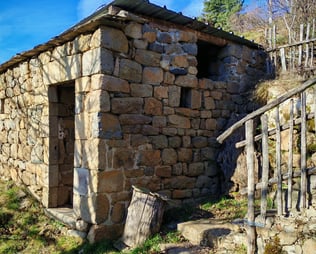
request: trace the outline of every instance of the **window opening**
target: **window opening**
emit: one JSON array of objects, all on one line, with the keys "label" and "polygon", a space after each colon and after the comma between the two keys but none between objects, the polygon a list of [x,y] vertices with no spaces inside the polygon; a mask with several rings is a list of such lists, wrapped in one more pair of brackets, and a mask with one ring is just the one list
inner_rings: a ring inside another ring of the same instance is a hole
[{"label": "window opening", "polygon": [[0,99],[0,114],[4,114],[4,99]]},{"label": "window opening", "polygon": [[192,92],[191,88],[181,87],[180,103],[180,107],[184,107],[188,108],[191,107],[191,90]]},{"label": "window opening", "polygon": [[198,63],[197,67],[198,71],[197,77],[200,78],[206,78],[211,79],[216,81],[219,80],[223,80],[223,71],[222,64],[218,56],[221,51],[222,47],[217,46],[207,42],[199,40],[197,43],[198,49],[197,59]]}]

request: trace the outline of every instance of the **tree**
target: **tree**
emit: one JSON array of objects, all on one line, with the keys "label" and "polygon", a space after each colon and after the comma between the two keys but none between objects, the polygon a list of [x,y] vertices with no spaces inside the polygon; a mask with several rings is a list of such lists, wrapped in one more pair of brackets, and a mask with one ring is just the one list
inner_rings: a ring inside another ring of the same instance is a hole
[{"label": "tree", "polygon": [[231,23],[230,21],[232,16],[237,13],[240,12],[243,6],[244,0],[205,0],[204,3],[204,7],[203,11],[202,18],[210,23],[215,27],[220,27],[224,29],[225,30],[230,30],[231,28]]},{"label": "tree", "polygon": [[282,17],[285,26],[288,32],[288,42],[290,43],[295,41],[299,38],[295,38],[295,34],[299,34],[299,24],[304,24],[305,25],[315,19],[316,13],[315,4],[316,6],[316,0],[267,0],[268,5],[269,13],[273,14],[273,19],[278,19]]}]

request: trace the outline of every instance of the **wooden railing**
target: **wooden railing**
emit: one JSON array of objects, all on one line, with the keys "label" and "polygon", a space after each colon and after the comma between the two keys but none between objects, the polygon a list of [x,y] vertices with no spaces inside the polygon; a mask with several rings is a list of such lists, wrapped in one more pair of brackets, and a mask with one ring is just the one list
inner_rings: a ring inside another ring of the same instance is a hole
[{"label": "wooden railing", "polygon": [[[316,125],[316,86],[313,90],[313,96],[314,100],[311,107],[313,112],[307,114],[306,105],[306,90],[316,84],[316,79],[311,79],[300,86],[293,89],[257,110],[249,114],[229,128],[216,139],[221,143],[240,127],[245,126],[245,133],[246,139],[236,144],[237,147],[245,146],[247,162],[248,180],[247,186],[248,200],[248,206],[247,221],[248,227],[247,231],[248,237],[248,253],[251,254],[255,253],[256,247],[256,226],[264,226],[267,212],[267,202],[268,188],[273,184],[277,184],[276,207],[278,216],[282,216],[286,210],[289,212],[296,207],[292,207],[293,178],[297,177],[301,178],[299,209],[304,209],[308,207],[307,198],[307,175],[316,173],[316,168],[307,168],[306,156],[307,154],[307,143],[306,139],[307,127],[307,119],[314,119],[314,128]],[[290,132],[289,139],[289,144],[288,169],[286,173],[282,173],[281,168],[281,131],[286,130],[287,128]],[[293,136],[295,125],[300,131],[300,172],[293,172]],[[255,142],[260,142],[262,157],[260,166],[262,171],[260,182],[255,183]],[[284,123],[280,123],[279,109],[285,101],[290,101],[290,111],[289,120]],[[260,219],[260,225],[255,223],[255,191],[261,189]],[[269,139],[273,134],[275,141],[275,168],[271,169],[269,161]],[[300,95],[300,115],[294,114],[294,108],[293,97]],[[275,117],[272,130],[267,128],[269,126],[267,113],[275,110]],[[282,197],[282,183],[286,182],[288,187],[287,202],[283,202]],[[260,133],[256,133],[259,128],[254,129],[254,122],[260,118],[261,124]],[[274,176],[269,179],[270,171],[274,169]]]},{"label": "wooden railing", "polygon": [[269,44],[268,52],[271,60],[272,66],[269,67],[270,73],[278,72],[282,72],[289,71],[298,73],[298,74],[310,76],[310,73],[313,73],[316,68],[316,61],[315,57],[316,51],[316,47],[315,18],[311,24],[309,23],[305,25],[301,23],[299,33],[296,39],[290,37],[291,41],[287,44],[279,46],[276,45],[277,38],[276,37],[276,29],[274,25],[271,29],[269,33],[270,35],[268,40]]}]

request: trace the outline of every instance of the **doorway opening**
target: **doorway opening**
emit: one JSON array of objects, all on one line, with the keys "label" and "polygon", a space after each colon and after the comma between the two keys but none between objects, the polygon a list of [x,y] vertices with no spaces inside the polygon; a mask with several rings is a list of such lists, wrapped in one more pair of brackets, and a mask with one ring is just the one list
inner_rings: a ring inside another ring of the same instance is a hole
[{"label": "doorway opening", "polygon": [[75,87],[73,82],[69,83],[63,84],[56,86],[51,86],[49,89],[49,104],[50,126],[50,140],[49,144],[50,148],[49,161],[49,198],[48,207],[72,207],[73,201],[73,183],[74,161],[75,124],[74,118],[75,108]]}]

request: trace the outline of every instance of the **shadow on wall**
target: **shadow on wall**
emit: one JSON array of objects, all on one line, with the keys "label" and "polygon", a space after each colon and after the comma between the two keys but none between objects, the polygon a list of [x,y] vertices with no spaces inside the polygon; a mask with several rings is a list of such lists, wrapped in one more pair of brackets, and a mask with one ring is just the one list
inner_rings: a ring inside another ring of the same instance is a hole
[{"label": "shadow on wall", "polygon": [[[227,138],[223,144],[221,145],[217,159],[218,164],[221,169],[223,181],[222,190],[223,194],[226,195],[232,192],[237,192],[247,186],[247,179],[246,156],[244,151],[244,147],[240,148],[235,147],[236,143],[245,139],[244,128],[240,128]],[[274,76],[269,69],[271,65],[271,61],[264,51],[257,52],[262,60],[261,64],[266,67],[266,69],[256,71],[256,67],[249,64],[245,67],[246,76],[240,78],[239,89],[235,98],[241,99],[237,103],[236,111],[232,114],[226,123],[226,125],[223,129],[223,131],[227,129],[236,122],[245,117],[248,113],[252,112],[261,106],[261,103],[254,98],[253,94],[257,84]],[[260,177],[260,170],[258,162],[260,158],[255,159],[255,167],[257,171]],[[229,59],[234,62],[235,57],[229,56],[224,62]],[[227,63],[226,63],[226,71],[228,70]],[[229,78],[227,82],[230,82]]]}]

